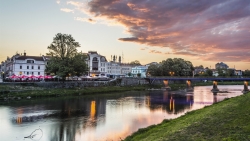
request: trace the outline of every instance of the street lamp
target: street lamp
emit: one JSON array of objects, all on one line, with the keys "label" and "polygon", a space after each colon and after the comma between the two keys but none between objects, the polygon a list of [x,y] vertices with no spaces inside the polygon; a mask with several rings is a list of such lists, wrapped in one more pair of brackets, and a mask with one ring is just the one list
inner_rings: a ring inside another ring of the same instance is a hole
[{"label": "street lamp", "polygon": [[174,72],[169,72],[170,76],[173,76],[174,74]]},{"label": "street lamp", "polygon": [[2,80],[4,83],[4,72],[2,70],[1,74]]}]

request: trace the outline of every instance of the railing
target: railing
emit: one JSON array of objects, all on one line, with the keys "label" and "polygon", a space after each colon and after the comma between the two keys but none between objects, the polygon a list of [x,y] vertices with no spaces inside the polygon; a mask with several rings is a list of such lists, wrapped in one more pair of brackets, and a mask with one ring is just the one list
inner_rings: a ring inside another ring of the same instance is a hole
[{"label": "railing", "polygon": [[193,76],[195,77],[191,76],[148,76],[145,78],[250,78],[250,76],[216,76],[218,77],[214,76]]}]

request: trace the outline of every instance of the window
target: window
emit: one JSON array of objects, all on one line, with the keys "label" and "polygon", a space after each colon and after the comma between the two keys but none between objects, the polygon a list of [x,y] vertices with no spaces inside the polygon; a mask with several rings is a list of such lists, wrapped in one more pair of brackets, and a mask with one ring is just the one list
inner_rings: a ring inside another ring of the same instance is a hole
[{"label": "window", "polygon": [[40,72],[38,72],[38,75],[40,75]]},{"label": "window", "polygon": [[40,66],[38,66],[38,69],[40,69]]},{"label": "window", "polygon": [[34,60],[27,60],[27,63],[34,63]]},{"label": "window", "polygon": [[34,73],[35,72],[32,72],[32,76]]},{"label": "window", "polygon": [[32,66],[31,69],[34,69],[34,66]]},{"label": "window", "polygon": [[22,66],[20,66],[20,69],[22,69]]},{"label": "window", "polygon": [[29,72],[27,72],[27,75],[29,75]]},{"label": "window", "polygon": [[27,66],[27,69],[29,69],[29,66]]}]

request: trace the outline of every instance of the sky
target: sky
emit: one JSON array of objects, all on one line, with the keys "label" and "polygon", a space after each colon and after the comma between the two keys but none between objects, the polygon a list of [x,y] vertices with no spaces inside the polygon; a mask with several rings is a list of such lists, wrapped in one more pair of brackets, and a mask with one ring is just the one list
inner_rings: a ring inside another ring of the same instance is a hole
[{"label": "sky", "polygon": [[182,58],[192,62],[194,66],[202,65],[205,67],[214,68],[216,63],[221,62],[225,62],[229,67],[243,70],[250,69],[250,0],[228,0],[226,1],[214,0],[116,0],[15,0],[0,0],[0,61],[6,60],[7,56],[11,57],[15,54],[25,52],[29,55],[37,56],[44,55],[48,52],[47,47],[52,43],[53,39],[57,33],[70,34],[82,46],[77,50],[84,52],[95,51],[104,56],[110,61],[112,55],[123,56],[123,63],[139,60],[143,64],[154,62],[160,62],[169,58]]}]

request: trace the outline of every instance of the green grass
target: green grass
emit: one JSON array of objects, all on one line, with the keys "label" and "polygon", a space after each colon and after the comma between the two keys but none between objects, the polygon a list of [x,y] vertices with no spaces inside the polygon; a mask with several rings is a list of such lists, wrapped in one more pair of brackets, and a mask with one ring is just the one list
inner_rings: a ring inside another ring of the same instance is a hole
[{"label": "green grass", "polygon": [[217,141],[221,140],[224,141],[246,141],[250,140],[250,103],[249,101],[250,97],[250,93],[233,98],[228,99],[213,105],[205,107],[205,108],[187,113],[187,114],[178,118],[171,120],[164,120],[161,124],[157,125],[153,125],[149,127],[144,129],[140,129],[132,135],[127,137],[124,141],[165,141],[169,140],[184,141],[192,140]]},{"label": "green grass", "polygon": [[[139,91],[144,90],[149,86],[145,85],[141,85],[137,86],[129,86],[123,87],[117,86],[97,87],[86,87],[82,89],[78,88],[61,88],[47,89],[39,87],[30,87],[10,86],[5,86],[5,89],[0,89],[2,91],[0,94],[0,99],[2,99],[5,97],[16,97],[27,98],[25,97],[30,96],[33,98],[47,97],[64,96],[73,96],[94,94],[98,94],[114,92],[118,92],[129,91],[133,90],[134,91]],[[8,92],[4,91],[7,90],[8,90]]]}]

